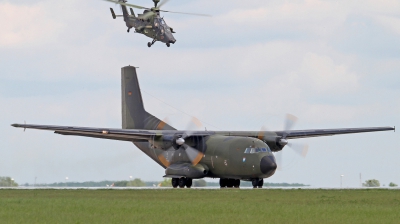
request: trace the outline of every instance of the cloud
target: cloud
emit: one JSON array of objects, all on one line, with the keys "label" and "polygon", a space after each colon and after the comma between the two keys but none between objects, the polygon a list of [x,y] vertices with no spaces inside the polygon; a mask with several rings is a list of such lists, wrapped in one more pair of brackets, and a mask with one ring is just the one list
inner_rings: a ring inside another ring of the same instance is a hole
[{"label": "cloud", "polygon": [[62,29],[62,25],[58,22],[46,16],[47,12],[38,4],[27,6],[29,5],[16,5],[2,2],[4,3],[0,3],[0,27],[2,27],[0,31],[0,47],[5,48],[19,48],[24,46],[42,44],[53,40]]},{"label": "cloud", "polygon": [[312,86],[316,91],[320,93],[339,94],[343,94],[352,92],[356,92],[360,85],[359,82],[359,78],[357,74],[350,72],[345,64],[340,65],[336,65],[330,57],[326,56],[321,56],[313,53],[309,53],[304,56],[304,60],[302,65],[299,71],[299,76],[303,81],[304,86]]}]

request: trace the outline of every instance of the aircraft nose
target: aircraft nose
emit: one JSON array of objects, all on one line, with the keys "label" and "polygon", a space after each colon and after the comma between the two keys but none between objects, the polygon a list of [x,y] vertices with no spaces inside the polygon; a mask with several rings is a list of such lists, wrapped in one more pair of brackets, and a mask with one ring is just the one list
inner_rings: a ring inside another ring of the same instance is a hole
[{"label": "aircraft nose", "polygon": [[273,157],[274,156],[265,156],[261,159],[260,164],[261,173],[266,174],[272,171],[275,171],[277,167],[277,165]]}]

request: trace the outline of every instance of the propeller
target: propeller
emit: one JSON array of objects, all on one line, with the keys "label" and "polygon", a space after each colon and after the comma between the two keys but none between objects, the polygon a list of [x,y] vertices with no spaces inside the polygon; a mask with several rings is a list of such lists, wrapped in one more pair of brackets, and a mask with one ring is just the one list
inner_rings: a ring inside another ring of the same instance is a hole
[{"label": "propeller", "polygon": [[[292,149],[295,153],[303,157],[305,157],[307,154],[309,146],[307,144],[295,143],[289,142],[287,139],[287,135],[291,133],[290,132],[297,121],[299,119],[295,116],[287,113],[286,118],[284,124],[284,129],[282,137],[279,138],[275,133],[276,132],[267,132],[264,126],[261,129],[257,137],[262,140],[276,141],[282,148],[286,146],[287,146]],[[275,156],[277,162],[278,168],[278,170],[282,170],[283,151],[280,153],[276,153]]]},{"label": "propeller", "polygon": [[[175,155],[176,151],[183,149],[183,151],[187,156],[191,162],[194,166],[198,164],[203,157],[204,155],[202,152],[186,143],[186,140],[193,136],[194,132],[193,129],[198,128],[200,128],[202,125],[199,119],[193,117],[187,126],[186,132],[185,130],[182,134],[181,134],[175,137],[173,140],[175,146],[173,146],[163,152],[159,155],[158,156],[159,160],[167,167],[169,167]],[[166,123],[170,119],[166,118],[160,123]]]},{"label": "propeller", "polygon": [[[279,139],[278,143],[282,146],[282,148],[287,145],[290,148],[297,154],[303,157],[303,158],[307,155],[308,149],[309,148],[308,144],[292,143],[288,142],[287,137],[287,136],[290,132],[297,121],[298,119],[296,116],[289,114],[286,115],[285,124],[285,128],[283,136]],[[277,154],[277,160],[278,170],[282,170],[283,168],[282,163],[283,165],[282,159],[283,161],[283,150],[281,153]]]}]

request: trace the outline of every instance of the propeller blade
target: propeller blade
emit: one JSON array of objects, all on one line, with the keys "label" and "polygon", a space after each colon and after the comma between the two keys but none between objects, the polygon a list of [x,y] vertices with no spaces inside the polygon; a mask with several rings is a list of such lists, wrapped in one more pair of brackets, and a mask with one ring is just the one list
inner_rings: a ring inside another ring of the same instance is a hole
[{"label": "propeller blade", "polygon": [[200,120],[195,117],[192,117],[191,121],[190,121],[186,127],[186,131],[182,136],[182,138],[186,138],[191,136],[195,131],[196,129],[200,129],[203,126]]},{"label": "propeller blade", "polygon": [[308,144],[291,143],[288,143],[288,146],[299,155],[303,157],[307,157],[306,156],[308,152],[308,148],[309,148]]},{"label": "propeller blade", "polygon": [[257,135],[257,138],[263,141],[265,136],[265,132],[266,130],[265,126],[262,126],[260,130]]},{"label": "propeller blade", "polygon": [[296,116],[289,114],[286,115],[285,126],[285,131],[291,130],[294,125],[298,119]]},{"label": "propeller blade", "polygon": [[170,122],[168,117],[165,117],[158,125],[156,128],[156,130],[163,130],[166,125],[168,125],[169,121]]},{"label": "propeller blade", "polygon": [[275,157],[277,165],[277,169],[280,171],[282,171],[283,165],[282,160],[283,154],[282,156],[283,152],[284,151],[278,151],[280,152],[275,153]]},{"label": "propeller blade", "polygon": [[212,17],[212,15],[204,14],[193,13],[179,12],[169,11],[163,10],[159,10],[159,11],[172,13],[179,14],[191,15],[200,16],[208,17]]},{"label": "propeller blade", "polygon": [[186,128],[186,130],[192,130],[199,129],[203,126],[201,122],[198,118],[194,117],[192,117],[191,121],[189,123]]},{"label": "propeller blade", "polygon": [[129,4],[127,3],[114,0],[103,0],[106,1],[111,2],[113,3],[122,5],[135,8],[142,9],[151,9],[149,8],[137,5]]},{"label": "propeller blade", "polygon": [[174,155],[176,151],[172,146],[171,148],[170,148],[158,155],[158,157],[161,162],[164,166],[169,167],[172,161]]},{"label": "propeller blade", "polygon": [[201,152],[200,152],[194,148],[191,147],[186,144],[184,145],[186,153],[190,160],[194,166],[198,164],[203,157],[205,155]]}]

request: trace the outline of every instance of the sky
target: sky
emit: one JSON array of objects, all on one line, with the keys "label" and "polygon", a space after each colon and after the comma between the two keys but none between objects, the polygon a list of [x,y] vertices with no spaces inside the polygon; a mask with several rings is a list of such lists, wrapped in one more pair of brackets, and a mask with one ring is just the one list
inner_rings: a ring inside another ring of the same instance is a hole
[{"label": "sky", "polygon": [[[166,23],[175,30],[177,42],[169,48],[159,42],[148,49],[149,38],[127,31],[122,18],[112,19],[110,6],[119,14],[118,6],[101,0],[68,1],[31,0],[0,1],[0,176],[11,176],[18,184],[33,183],[37,176],[37,183],[63,182],[66,176],[72,181],[126,180],[131,176],[149,181],[161,180],[165,170],[130,143],[117,141],[58,135],[51,132],[12,128],[11,123],[23,123],[121,128],[120,68],[129,65],[136,65],[146,110],[161,119],[168,117],[171,124],[179,129],[185,129],[192,116],[198,117],[208,130],[259,130],[263,125],[269,130],[283,130],[285,115],[289,113],[299,117],[294,129],[371,127],[400,125],[400,2],[395,0],[333,1],[313,0],[253,0],[247,1],[171,0],[163,8],[167,10],[211,14],[212,18],[163,13]],[[399,169],[400,145],[398,132],[377,132],[294,140],[290,141],[309,145],[308,155],[303,159],[286,146],[283,151],[283,170],[263,181],[270,182],[305,183],[315,187],[340,187],[340,175],[343,175],[343,187],[360,187],[360,172],[362,180],[377,179],[386,186],[391,182],[400,183]],[[135,0],[133,4],[151,6],[151,0]]]}]

